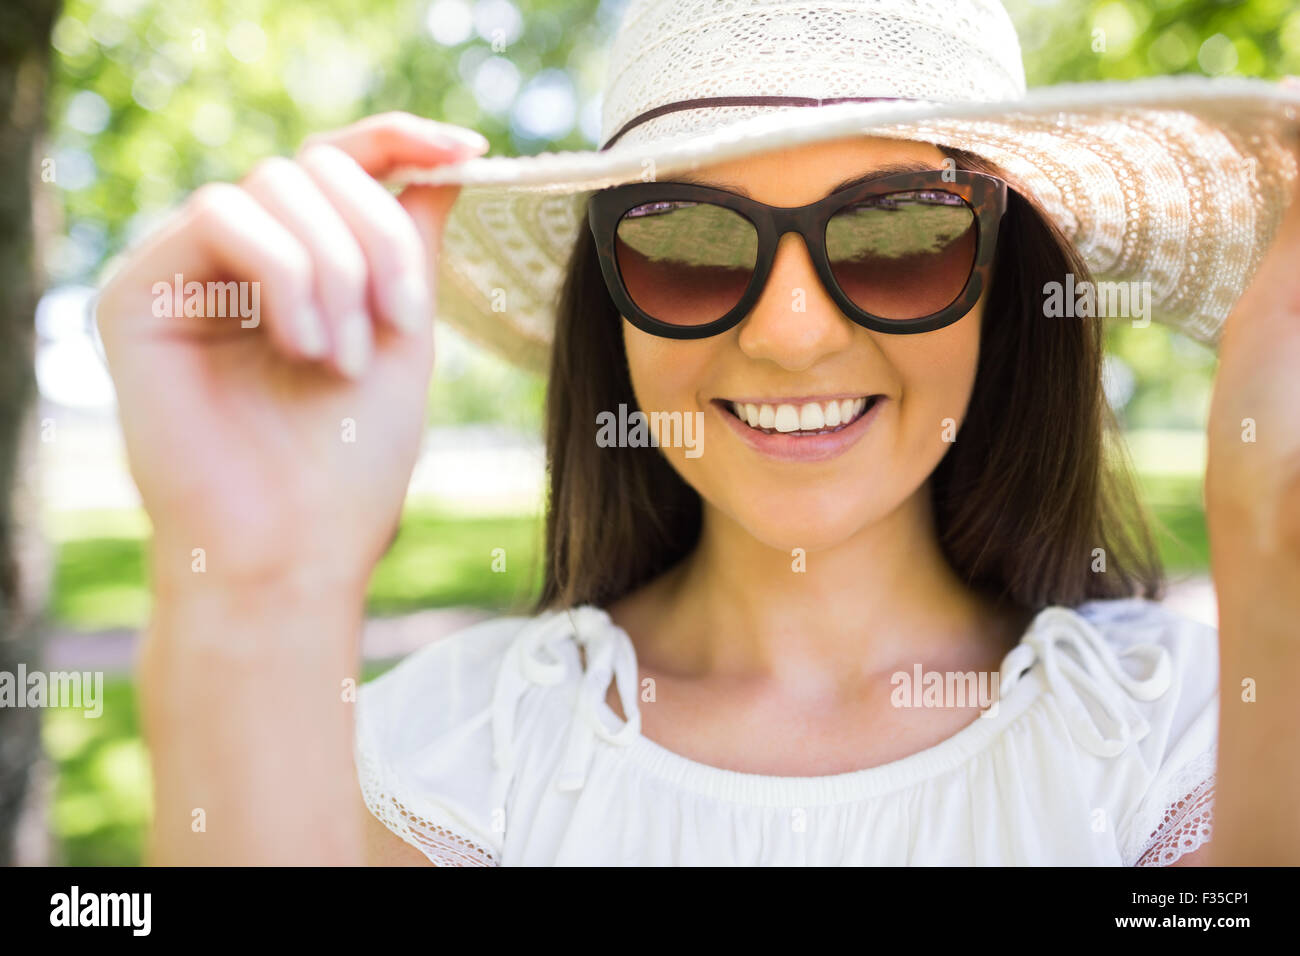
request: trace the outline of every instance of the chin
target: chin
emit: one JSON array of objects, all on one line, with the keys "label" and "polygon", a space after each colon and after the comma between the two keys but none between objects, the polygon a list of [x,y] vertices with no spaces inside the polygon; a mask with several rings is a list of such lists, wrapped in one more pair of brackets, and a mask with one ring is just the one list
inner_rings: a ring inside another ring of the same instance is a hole
[{"label": "chin", "polygon": [[850,540],[860,531],[879,519],[883,512],[883,503],[867,501],[840,502],[810,500],[793,506],[788,500],[778,508],[755,508],[751,501],[730,512],[734,518],[749,535],[771,548],[789,554],[797,547],[809,553],[831,549]]}]

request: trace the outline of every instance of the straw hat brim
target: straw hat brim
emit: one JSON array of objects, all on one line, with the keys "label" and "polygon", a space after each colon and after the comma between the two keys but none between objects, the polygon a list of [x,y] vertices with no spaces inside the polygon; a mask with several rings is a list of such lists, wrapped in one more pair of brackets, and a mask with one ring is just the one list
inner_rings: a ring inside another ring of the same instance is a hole
[{"label": "straw hat brim", "polygon": [[1150,282],[1151,316],[1214,348],[1223,322],[1264,254],[1295,188],[1300,130],[1300,90],[1257,80],[1236,78],[1166,77],[1132,82],[1062,85],[1031,90],[1022,100],[994,103],[849,102],[812,107],[730,107],[702,132],[621,141],[605,151],[548,152],[526,157],[483,157],[432,169],[403,168],[388,178],[389,183],[459,184],[462,190],[448,218],[439,266],[437,317],[521,367],[546,371],[557,297],[592,192],[648,177],[663,180],[690,169],[778,149],[854,136],[877,136],[923,141],[974,153],[1001,167],[1014,187],[1038,201],[1072,240],[1099,281]]}]

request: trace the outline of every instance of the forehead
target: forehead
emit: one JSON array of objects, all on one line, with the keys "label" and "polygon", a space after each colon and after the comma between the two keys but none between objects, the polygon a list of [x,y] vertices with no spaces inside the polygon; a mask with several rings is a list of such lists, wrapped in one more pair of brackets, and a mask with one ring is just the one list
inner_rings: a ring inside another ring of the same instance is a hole
[{"label": "forehead", "polygon": [[915,164],[916,168],[941,168],[946,155],[931,143],[873,137],[854,137],[774,150],[747,157],[707,165],[683,174],[666,177],[676,181],[701,183],[741,192],[761,202],[777,206],[803,205],[821,199],[845,179],[881,168]]}]

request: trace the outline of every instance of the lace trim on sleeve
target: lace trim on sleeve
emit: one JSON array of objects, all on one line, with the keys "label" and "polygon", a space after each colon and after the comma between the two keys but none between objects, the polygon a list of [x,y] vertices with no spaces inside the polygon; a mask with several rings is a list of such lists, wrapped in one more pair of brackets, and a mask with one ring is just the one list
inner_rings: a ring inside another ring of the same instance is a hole
[{"label": "lace trim on sleeve", "polygon": [[384,776],[368,754],[361,750],[357,755],[357,769],[364,801],[374,816],[391,831],[422,852],[430,861],[439,866],[496,866],[500,863],[490,849],[449,827],[430,820],[411,811],[397,794],[392,793],[384,784]]},{"label": "lace trim on sleeve", "polygon": [[1195,784],[1185,790],[1186,795],[1165,810],[1163,819],[1147,839],[1134,865],[1139,866],[1168,866],[1184,855],[1195,851],[1211,839],[1212,831],[1215,777],[1213,754],[1208,754],[1185,769],[1178,775],[1177,782],[1185,786],[1196,780]]}]

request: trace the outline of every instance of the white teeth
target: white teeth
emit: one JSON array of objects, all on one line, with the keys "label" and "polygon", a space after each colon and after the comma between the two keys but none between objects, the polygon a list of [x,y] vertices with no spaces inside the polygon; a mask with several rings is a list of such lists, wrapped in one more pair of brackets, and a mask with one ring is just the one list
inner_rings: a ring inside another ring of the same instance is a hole
[{"label": "white teeth", "polygon": [[779,432],[790,432],[800,430],[799,416],[793,405],[787,404],[781,404],[776,408],[774,428]]},{"label": "white teeth", "polygon": [[848,425],[861,416],[868,404],[868,398],[861,397],[856,399],[832,400],[821,403],[809,402],[798,406],[787,403],[776,405],[757,403],[730,402],[730,408],[738,418],[756,429],[785,433],[796,432],[823,432],[827,429],[837,429]]},{"label": "white teeth", "polygon": [[806,431],[819,430],[825,426],[825,420],[821,406],[814,403],[805,403],[799,411],[799,429]]}]

